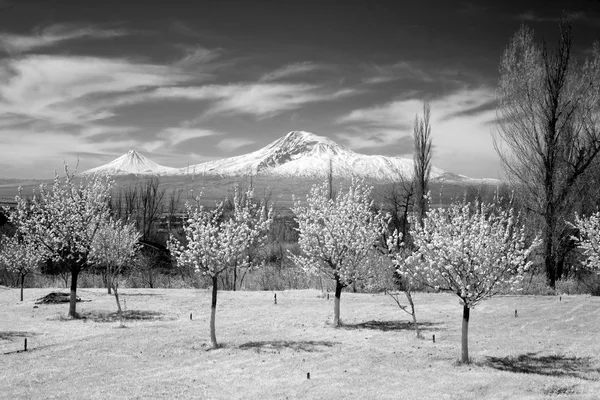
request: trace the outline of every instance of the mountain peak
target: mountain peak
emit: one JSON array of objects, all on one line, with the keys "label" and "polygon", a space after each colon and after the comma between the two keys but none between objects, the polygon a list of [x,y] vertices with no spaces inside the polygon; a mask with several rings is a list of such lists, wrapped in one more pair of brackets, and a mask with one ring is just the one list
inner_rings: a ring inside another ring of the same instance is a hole
[{"label": "mountain peak", "polygon": [[333,156],[349,150],[339,145],[327,137],[316,135],[312,133],[304,131],[291,131],[285,136],[272,143],[267,148],[275,151],[274,157],[278,158],[283,155],[291,156],[306,155],[313,155],[318,154],[324,156]]},{"label": "mountain peak", "polygon": [[119,157],[107,164],[83,172],[82,175],[97,174],[124,175],[128,174],[157,175],[174,172],[178,169],[163,166],[158,164],[134,150],[129,150],[127,153]]},{"label": "mountain peak", "polygon": [[[325,178],[331,172],[334,176],[347,178],[357,176],[380,181],[395,181],[412,176],[413,170],[413,161],[392,157],[362,155],[339,145],[329,138],[304,131],[292,131],[268,145],[254,152],[230,158],[208,162],[194,166],[194,170],[202,170],[209,174],[215,174],[225,176],[248,175],[266,175],[284,177],[294,177]],[[432,177],[439,175],[442,171],[436,168],[432,168]]]}]

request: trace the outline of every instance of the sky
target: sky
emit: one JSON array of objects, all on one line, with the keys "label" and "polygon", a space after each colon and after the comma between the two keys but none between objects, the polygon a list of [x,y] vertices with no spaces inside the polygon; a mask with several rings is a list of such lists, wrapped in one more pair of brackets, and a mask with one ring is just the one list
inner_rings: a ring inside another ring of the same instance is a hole
[{"label": "sky", "polygon": [[556,3],[541,1],[369,1],[209,0],[187,1],[66,1],[0,0],[0,178],[50,178],[65,162],[81,171],[107,163],[132,149],[165,166],[180,167],[254,151],[295,129],[326,136],[355,152],[412,158],[413,122],[427,100],[430,104],[435,167],[477,178],[501,178],[501,167],[493,145],[498,68],[502,53],[522,23],[534,29],[536,40],[556,41],[560,16],[567,12],[572,18],[575,57],[584,58],[600,35],[600,0],[587,0]]}]

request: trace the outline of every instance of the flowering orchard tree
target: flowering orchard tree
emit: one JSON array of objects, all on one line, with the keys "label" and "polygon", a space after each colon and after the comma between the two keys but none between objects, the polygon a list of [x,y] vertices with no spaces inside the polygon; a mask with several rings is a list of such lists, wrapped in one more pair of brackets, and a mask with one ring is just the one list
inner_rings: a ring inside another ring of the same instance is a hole
[{"label": "flowering orchard tree", "polygon": [[267,209],[265,204],[259,205],[253,201],[253,193],[250,189],[243,196],[236,191],[234,198],[234,209],[230,218],[225,219],[223,213],[223,202],[219,203],[215,209],[209,210],[199,205],[199,200],[195,206],[186,203],[188,216],[183,225],[186,242],[184,245],[171,235],[167,246],[179,265],[192,266],[196,271],[212,278],[212,294],[210,328],[211,342],[214,347],[218,346],[216,338],[215,323],[218,281],[219,274],[228,269],[237,268],[249,268],[253,267],[248,254],[251,246],[261,246],[266,239],[266,234],[272,221],[272,209]]},{"label": "flowering orchard tree", "polygon": [[118,310],[118,314],[120,318],[123,316],[118,294],[118,279],[124,268],[133,258],[138,247],[138,242],[142,235],[136,228],[134,223],[126,223],[121,220],[116,220],[110,219],[100,226],[92,242],[92,250],[89,257],[90,262],[98,264],[106,268],[106,274],[109,287],[113,290]]},{"label": "flowering orchard tree", "polygon": [[525,227],[518,227],[518,219],[512,209],[504,210],[492,204],[471,203],[461,202],[442,208],[434,209],[428,212],[423,224],[412,223],[410,233],[415,249],[413,253],[406,257],[397,252],[395,261],[398,273],[410,281],[415,281],[438,290],[453,292],[458,296],[463,307],[461,361],[468,364],[468,328],[470,309],[483,300],[508,289],[514,289],[521,281],[524,273],[531,265],[530,254],[539,243],[536,238],[531,245],[527,244]]},{"label": "flowering orchard tree", "polygon": [[575,237],[573,238],[581,249],[586,257],[584,264],[585,268],[592,271],[596,271],[600,276],[600,212],[597,212],[586,218],[576,214],[574,226],[579,232],[579,237]]},{"label": "flowering orchard tree", "polygon": [[65,164],[65,177],[61,179],[56,173],[51,191],[43,183],[38,193],[34,193],[33,199],[29,201],[22,194],[20,189],[16,197],[17,207],[10,217],[11,221],[16,225],[19,233],[27,240],[31,241],[35,246],[43,248],[53,260],[63,262],[67,265],[71,273],[71,279],[69,317],[77,318],[76,305],[77,278],[80,272],[88,266],[88,260],[94,238],[99,228],[109,217],[109,204],[112,182],[107,178],[96,176],[82,180],[77,185],[75,181],[75,175],[70,173]]},{"label": "flowering orchard tree", "polygon": [[0,263],[4,264],[8,270],[17,274],[20,284],[20,300],[23,301],[23,295],[24,281],[27,275],[33,271],[37,267],[39,262],[43,260],[43,251],[39,251],[37,247],[30,242],[18,239],[17,236],[9,237],[4,236],[0,241]]},{"label": "flowering orchard tree", "polygon": [[340,190],[335,198],[331,198],[328,182],[321,185],[313,185],[307,197],[305,206],[299,199],[294,199],[293,211],[299,226],[299,245],[302,253],[298,256],[291,254],[292,260],[306,271],[323,273],[335,281],[336,285],[334,308],[334,326],[340,326],[340,301],[342,289],[356,281],[369,275],[369,265],[366,261],[387,226],[387,217],[380,212],[373,212],[373,202],[371,198],[372,187],[368,187],[361,181],[353,179],[347,191]]}]

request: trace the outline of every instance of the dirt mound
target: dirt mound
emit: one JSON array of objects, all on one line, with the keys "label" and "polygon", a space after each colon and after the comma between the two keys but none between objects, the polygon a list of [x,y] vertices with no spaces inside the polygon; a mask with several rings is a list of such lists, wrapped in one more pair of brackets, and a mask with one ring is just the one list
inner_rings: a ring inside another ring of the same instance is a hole
[{"label": "dirt mound", "polygon": [[[36,300],[35,304],[47,304],[68,303],[70,300],[70,293],[52,292],[47,295]],[[82,302],[81,298],[77,297],[76,300],[78,302]]]}]

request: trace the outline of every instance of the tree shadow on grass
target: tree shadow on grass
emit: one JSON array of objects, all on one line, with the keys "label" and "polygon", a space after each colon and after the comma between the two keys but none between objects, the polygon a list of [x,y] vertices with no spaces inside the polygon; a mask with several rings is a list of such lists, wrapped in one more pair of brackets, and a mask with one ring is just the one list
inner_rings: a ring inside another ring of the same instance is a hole
[{"label": "tree shadow on grass", "polygon": [[[122,317],[123,321],[131,321],[154,320],[162,320],[162,313],[153,311],[141,310],[127,310],[122,312]],[[80,315],[81,318],[89,319],[95,322],[112,322],[119,321],[120,319],[117,312],[90,311]]]},{"label": "tree shadow on grass", "polygon": [[527,353],[515,357],[511,356],[503,357],[489,357],[480,364],[496,369],[509,372],[550,376],[558,376],[573,377],[582,379],[595,381],[600,379],[600,369],[593,365],[591,357],[570,357],[562,355],[553,355],[543,356],[536,353]]},{"label": "tree shadow on grass", "polygon": [[121,297],[125,297],[144,296],[164,296],[163,294],[159,293],[120,293],[119,291],[119,296]]},{"label": "tree shadow on grass", "polygon": [[240,349],[253,349],[257,351],[264,350],[276,350],[289,349],[300,352],[314,352],[321,351],[321,347],[331,347],[340,342],[324,341],[292,341],[276,340],[274,341],[258,341],[245,343],[239,346]]},{"label": "tree shadow on grass", "polygon": [[[342,324],[340,328],[351,329],[367,329],[385,331],[397,331],[414,330],[414,325],[409,321],[380,321],[370,320],[372,321],[350,324]],[[446,330],[440,327],[441,323],[425,322],[418,322],[419,329],[424,330],[435,331]]]},{"label": "tree shadow on grass", "polygon": [[18,337],[22,338],[31,337],[37,335],[37,333],[24,331],[0,331],[0,340],[11,340]]}]

